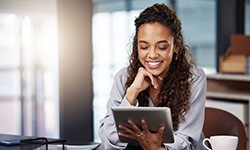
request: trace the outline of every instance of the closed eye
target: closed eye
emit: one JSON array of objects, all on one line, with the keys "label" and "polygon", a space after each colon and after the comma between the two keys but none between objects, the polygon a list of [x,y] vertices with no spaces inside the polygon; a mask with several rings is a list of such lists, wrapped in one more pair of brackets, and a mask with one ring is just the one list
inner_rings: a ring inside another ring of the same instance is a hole
[{"label": "closed eye", "polygon": [[146,50],[150,47],[148,42],[143,40],[140,40],[138,43],[138,48],[142,50]]},{"label": "closed eye", "polygon": [[140,47],[140,49],[145,50],[149,49],[147,48],[149,47]]},{"label": "closed eye", "polygon": [[161,50],[166,50],[168,48],[166,47],[157,47]]}]

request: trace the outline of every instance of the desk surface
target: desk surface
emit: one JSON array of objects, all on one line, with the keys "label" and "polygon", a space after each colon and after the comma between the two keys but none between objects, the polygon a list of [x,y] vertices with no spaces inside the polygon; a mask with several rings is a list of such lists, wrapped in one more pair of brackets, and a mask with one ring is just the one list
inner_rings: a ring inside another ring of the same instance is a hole
[{"label": "desk surface", "polygon": [[[12,135],[4,134],[0,134],[0,140],[14,140],[19,139],[19,140],[23,139],[32,138],[37,138],[35,137],[28,136]],[[0,150],[20,150],[20,145],[12,146],[10,146],[0,145]],[[99,146],[99,147],[95,149],[97,150],[101,150],[105,149],[101,146],[103,145]]]}]

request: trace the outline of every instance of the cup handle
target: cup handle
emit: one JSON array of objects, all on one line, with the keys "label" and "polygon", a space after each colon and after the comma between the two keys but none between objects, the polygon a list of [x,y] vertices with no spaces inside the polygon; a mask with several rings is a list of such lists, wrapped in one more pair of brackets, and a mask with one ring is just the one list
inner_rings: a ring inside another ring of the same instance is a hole
[{"label": "cup handle", "polygon": [[211,149],[207,146],[205,142],[208,141],[210,143],[211,143],[209,138],[205,138],[203,141],[203,146],[208,150],[213,150]]}]

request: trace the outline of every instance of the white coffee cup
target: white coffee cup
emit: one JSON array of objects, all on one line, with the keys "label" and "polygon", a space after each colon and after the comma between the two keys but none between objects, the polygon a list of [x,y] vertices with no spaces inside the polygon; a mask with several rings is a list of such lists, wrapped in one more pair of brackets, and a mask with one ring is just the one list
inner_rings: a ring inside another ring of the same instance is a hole
[{"label": "white coffee cup", "polygon": [[[211,136],[210,138],[206,138],[203,140],[203,144],[206,149],[211,150],[236,150],[238,143],[238,138],[237,136],[223,135],[217,135],[215,136]],[[212,149],[210,148],[206,145],[206,141],[208,141],[211,145]]]}]

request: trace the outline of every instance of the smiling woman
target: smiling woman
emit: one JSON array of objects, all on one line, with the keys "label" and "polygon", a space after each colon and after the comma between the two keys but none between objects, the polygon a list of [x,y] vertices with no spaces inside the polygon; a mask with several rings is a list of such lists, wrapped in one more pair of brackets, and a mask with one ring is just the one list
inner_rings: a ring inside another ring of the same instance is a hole
[{"label": "smiling woman", "polygon": [[[202,150],[202,130],[204,118],[204,113],[206,94],[206,78],[203,70],[195,65],[191,60],[190,50],[183,40],[181,23],[174,10],[165,4],[159,4],[157,3],[143,10],[135,20],[135,34],[133,40],[133,46],[128,67],[121,69],[115,76],[113,86],[111,90],[109,101],[107,103],[107,111],[106,115],[100,122],[99,135],[104,145],[105,149],[122,149],[132,147],[136,149],[193,149]],[[114,107],[170,107],[172,114],[175,143],[164,143],[162,139],[165,127],[160,125],[156,132],[151,132],[145,120],[141,119],[141,127],[128,118],[128,127],[121,124],[118,126],[122,131],[117,131],[115,125],[111,108]],[[122,142],[118,139],[118,136],[136,140],[138,144]]]},{"label": "smiling woman", "polygon": [[[114,74],[121,68],[128,65],[128,54],[130,54],[133,37],[135,33],[134,28],[134,20],[136,16],[138,16],[141,10],[153,4],[156,1],[148,0],[103,0],[93,0],[94,9],[93,22],[93,55],[94,60],[93,65],[94,99],[93,103],[94,117],[94,133],[95,141],[100,141],[98,133],[99,120],[105,116],[106,107],[104,107],[109,98],[110,90],[109,90],[112,86]],[[197,0],[184,1],[180,0],[171,1],[173,0],[157,0],[157,2],[169,4],[176,8],[177,13],[182,21],[184,38],[186,42],[190,47],[196,63],[203,68],[206,73],[214,73],[216,66],[216,48],[215,44],[216,32],[215,33],[216,25],[216,1],[214,0],[207,1]]]}]

